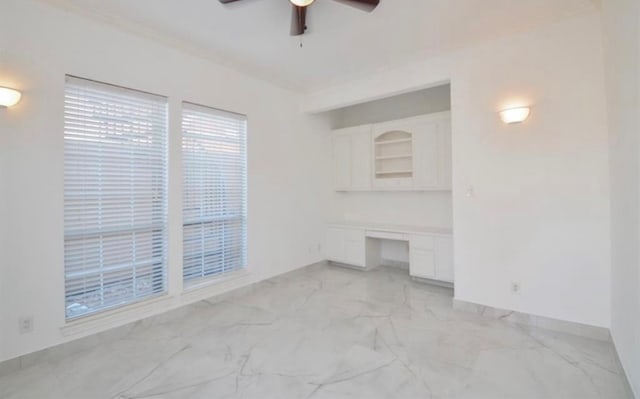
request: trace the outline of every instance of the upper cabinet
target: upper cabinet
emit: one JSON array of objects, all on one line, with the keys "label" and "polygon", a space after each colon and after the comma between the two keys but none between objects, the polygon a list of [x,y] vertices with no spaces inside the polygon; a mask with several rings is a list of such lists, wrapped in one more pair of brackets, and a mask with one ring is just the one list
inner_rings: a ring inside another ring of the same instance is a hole
[{"label": "upper cabinet", "polygon": [[355,191],[388,190],[406,191],[451,190],[451,143],[450,112],[445,112],[406,119],[333,131],[333,152],[335,190],[340,191]]},{"label": "upper cabinet", "polygon": [[332,144],[333,146],[333,162],[334,186],[337,191],[366,191],[371,190],[371,125],[365,125],[352,128],[343,129],[334,131]]}]

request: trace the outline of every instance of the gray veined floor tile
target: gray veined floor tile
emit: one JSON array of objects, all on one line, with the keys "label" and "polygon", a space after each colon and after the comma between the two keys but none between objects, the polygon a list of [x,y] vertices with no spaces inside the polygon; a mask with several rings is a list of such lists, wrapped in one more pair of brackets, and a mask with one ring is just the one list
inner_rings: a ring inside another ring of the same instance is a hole
[{"label": "gray veined floor tile", "polygon": [[115,339],[55,361],[45,357],[32,366],[0,377],[0,398],[130,399],[137,398],[175,399],[248,398],[265,399],[310,398],[314,399],[359,398],[488,398],[577,398],[627,398],[611,343],[533,328],[521,328],[513,324],[452,309],[452,290],[412,282],[403,270],[383,268],[366,273],[321,265],[256,284],[251,290],[219,300],[203,301],[184,309],[139,322]]}]

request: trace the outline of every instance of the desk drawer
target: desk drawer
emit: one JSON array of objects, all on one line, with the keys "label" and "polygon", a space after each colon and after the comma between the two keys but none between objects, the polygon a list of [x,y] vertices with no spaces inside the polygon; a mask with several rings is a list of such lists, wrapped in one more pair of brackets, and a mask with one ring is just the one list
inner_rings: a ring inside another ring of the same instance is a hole
[{"label": "desk drawer", "polygon": [[344,234],[344,238],[349,241],[365,242],[364,241],[365,236],[363,230],[355,229],[343,229]]},{"label": "desk drawer", "polygon": [[369,230],[366,233],[366,237],[373,238],[404,241],[408,241],[408,236],[405,234],[393,232]]},{"label": "desk drawer", "polygon": [[432,236],[412,234],[411,236],[410,243],[411,249],[432,250],[434,249],[434,237]]}]

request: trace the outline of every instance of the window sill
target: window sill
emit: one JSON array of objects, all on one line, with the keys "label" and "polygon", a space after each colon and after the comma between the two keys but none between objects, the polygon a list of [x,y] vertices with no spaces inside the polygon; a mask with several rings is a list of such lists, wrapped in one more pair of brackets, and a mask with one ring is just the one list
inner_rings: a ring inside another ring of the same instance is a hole
[{"label": "window sill", "polygon": [[189,286],[185,286],[181,295],[183,302],[190,302],[204,299],[230,291],[243,286],[242,281],[251,277],[252,273],[248,269],[244,268],[243,269],[228,273],[222,276],[210,278]]},{"label": "window sill", "polygon": [[[68,321],[60,330],[64,337],[80,337],[118,327],[171,309],[175,306],[174,297],[166,293],[155,297],[118,308]],[[245,268],[221,276],[202,281],[184,288],[180,298],[182,305],[225,293],[241,287],[247,284],[242,280],[250,279],[252,273]]]},{"label": "window sill", "polygon": [[93,333],[120,326],[154,314],[162,309],[167,310],[170,306],[172,299],[166,292],[155,297],[118,308],[92,315],[69,321],[60,329],[63,336],[68,337],[79,336]]}]

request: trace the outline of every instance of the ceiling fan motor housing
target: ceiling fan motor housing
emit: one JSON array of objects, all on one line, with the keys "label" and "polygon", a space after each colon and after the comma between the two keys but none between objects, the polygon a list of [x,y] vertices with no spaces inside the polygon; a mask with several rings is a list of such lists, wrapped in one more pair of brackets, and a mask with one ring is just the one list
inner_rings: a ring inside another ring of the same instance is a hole
[{"label": "ceiling fan motor housing", "polygon": [[[290,35],[295,36],[303,35],[307,29],[306,22],[306,16],[307,8],[316,0],[289,0],[292,5],[292,14]],[[369,12],[373,11],[379,4],[379,0],[333,0]],[[218,0],[223,4],[233,3],[241,0]]]}]

